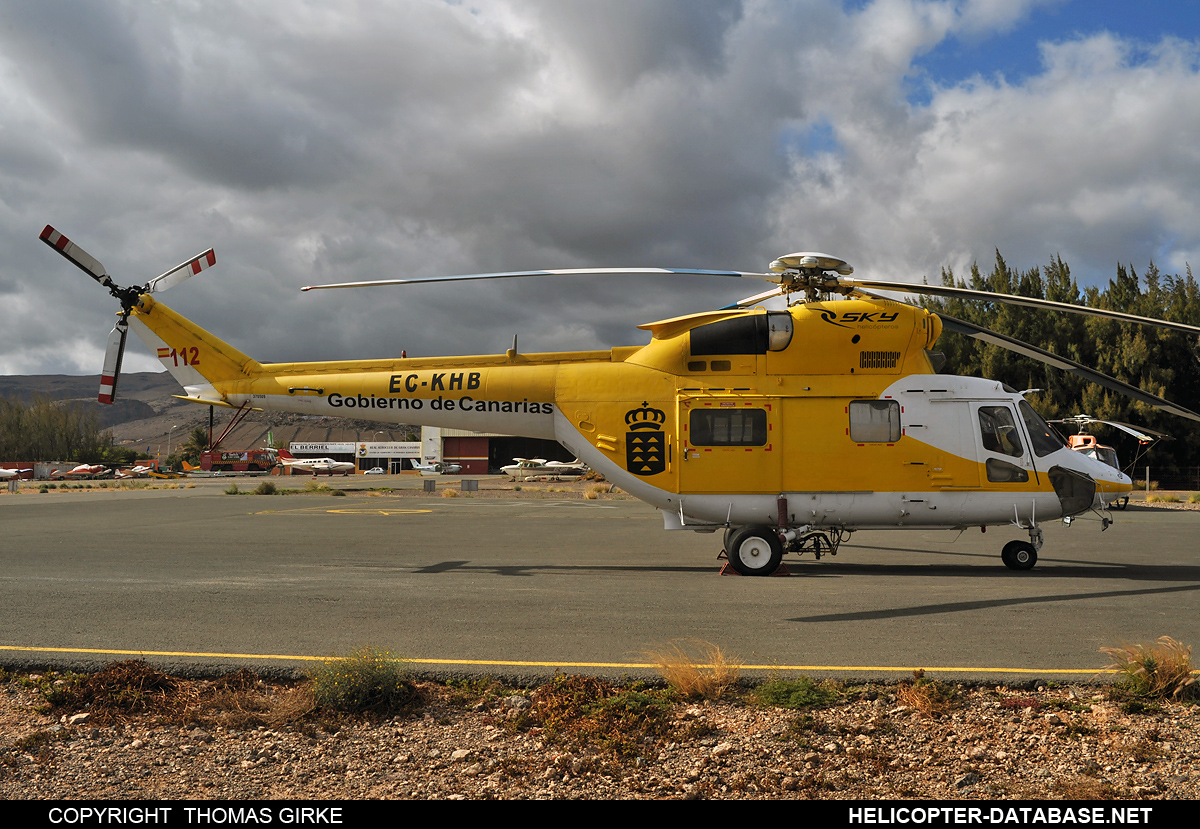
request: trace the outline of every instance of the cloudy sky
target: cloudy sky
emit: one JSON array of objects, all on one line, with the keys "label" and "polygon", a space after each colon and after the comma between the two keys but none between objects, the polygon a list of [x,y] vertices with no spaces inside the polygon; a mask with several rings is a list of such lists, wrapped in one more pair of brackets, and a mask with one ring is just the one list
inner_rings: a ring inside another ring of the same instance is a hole
[{"label": "cloudy sky", "polygon": [[[256,358],[269,361],[499,352],[518,331],[522,350],[579,349],[645,342],[637,323],[715,307],[761,289],[729,280],[607,277],[299,293],[307,284],[500,270],[632,265],[759,270],[785,252],[817,249],[848,259],[860,276],[913,281],[992,260],[996,248],[1023,269],[1061,255],[1085,285],[1106,282],[1118,261],[1178,272],[1200,258],[1200,13],[1187,1],[1140,4],[1102,0],[742,0],[419,0],[315,2],[256,0],[0,0],[0,374],[97,374],[116,303],[37,238],[49,222],[102,261],[120,284],[138,284],[212,245],[218,265],[163,296],[167,303]],[[126,370],[158,369],[138,342],[127,353]]]}]

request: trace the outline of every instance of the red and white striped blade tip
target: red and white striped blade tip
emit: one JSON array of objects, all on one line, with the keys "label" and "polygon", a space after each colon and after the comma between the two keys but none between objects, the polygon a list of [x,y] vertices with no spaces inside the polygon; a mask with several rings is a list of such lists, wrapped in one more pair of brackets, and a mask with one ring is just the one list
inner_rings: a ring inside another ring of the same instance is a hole
[{"label": "red and white striped blade tip", "polygon": [[40,238],[70,261],[99,280],[108,275],[104,265],[51,226],[47,225],[40,234]]},{"label": "red and white striped blade tip", "polygon": [[147,282],[147,292],[151,293],[162,292],[183,282],[215,264],[215,251],[210,249]]}]

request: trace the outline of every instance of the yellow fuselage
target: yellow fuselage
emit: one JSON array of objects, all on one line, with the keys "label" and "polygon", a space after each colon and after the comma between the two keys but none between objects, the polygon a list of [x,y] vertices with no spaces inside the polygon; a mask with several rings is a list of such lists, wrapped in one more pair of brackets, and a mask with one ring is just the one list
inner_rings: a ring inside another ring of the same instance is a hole
[{"label": "yellow fuselage", "polygon": [[954,526],[1035,521],[1081,511],[1082,491],[1062,476],[1084,476],[1096,484],[1085,508],[1103,505],[1130,489],[1130,480],[1113,468],[1039,440],[1018,395],[993,381],[935,374],[928,355],[942,328],[938,316],[904,303],[862,299],[804,303],[779,313],[758,309],[709,312],[646,325],[652,336],[649,345],[601,351],[283,364],[257,363],[145,295],[131,317],[132,326],[197,402],[554,438],[612,481],[663,510],[669,526],[696,528],[749,523],[788,526]]}]

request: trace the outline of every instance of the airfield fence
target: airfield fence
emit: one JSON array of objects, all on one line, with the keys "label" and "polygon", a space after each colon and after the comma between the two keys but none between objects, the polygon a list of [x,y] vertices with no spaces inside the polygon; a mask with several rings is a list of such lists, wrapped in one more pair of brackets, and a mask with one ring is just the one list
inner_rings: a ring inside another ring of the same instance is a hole
[{"label": "airfield fence", "polygon": [[[1196,466],[1188,467],[1173,467],[1157,466],[1150,465],[1149,470],[1149,477],[1152,489],[1200,491],[1200,467]],[[1147,467],[1142,464],[1130,470],[1125,471],[1134,479],[1134,489],[1144,490],[1146,485]]]}]

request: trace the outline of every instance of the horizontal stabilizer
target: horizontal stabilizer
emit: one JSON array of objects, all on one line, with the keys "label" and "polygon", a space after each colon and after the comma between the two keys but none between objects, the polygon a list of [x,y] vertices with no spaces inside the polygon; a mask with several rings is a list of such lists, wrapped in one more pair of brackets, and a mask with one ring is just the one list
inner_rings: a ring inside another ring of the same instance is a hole
[{"label": "horizontal stabilizer", "polygon": [[[235,406],[223,400],[189,396],[187,395],[172,395],[172,397],[187,402],[210,406],[226,408],[239,409],[243,407]],[[255,407],[249,407],[249,411],[261,412],[263,409]]]}]

